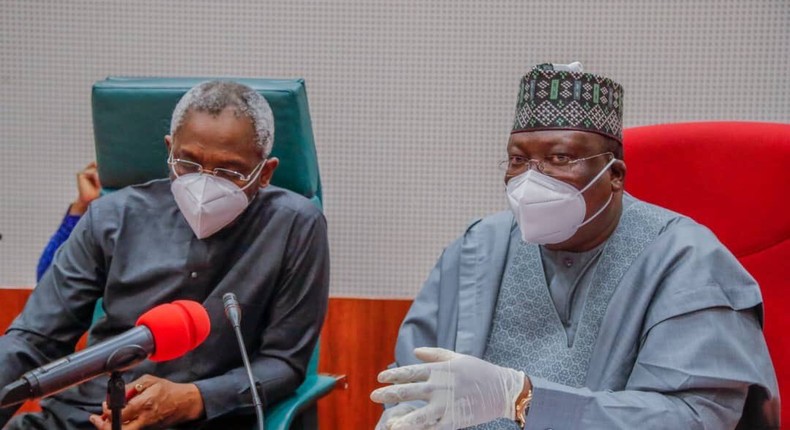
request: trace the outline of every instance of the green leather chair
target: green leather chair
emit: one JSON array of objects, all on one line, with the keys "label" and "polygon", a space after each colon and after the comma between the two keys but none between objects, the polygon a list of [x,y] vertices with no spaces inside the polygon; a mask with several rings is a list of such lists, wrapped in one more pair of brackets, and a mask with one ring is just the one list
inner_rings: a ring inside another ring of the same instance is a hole
[{"label": "green leather chair", "polygon": [[[168,176],[167,154],[162,136],[169,133],[171,114],[177,102],[186,91],[199,83],[210,79],[192,78],[136,78],[110,77],[94,84],[92,92],[92,108],[97,160],[104,193],[130,185]],[[256,90],[266,98],[272,108],[275,120],[275,142],[272,154],[281,160],[272,180],[273,184],[299,193],[310,199],[317,207],[322,208],[322,191],[304,80],[233,79]],[[317,374],[319,349],[317,345],[312,355],[305,380],[292,396],[266,409],[266,429],[317,429],[316,400],[333,390],[336,378]],[[99,303],[97,313],[103,312]]]}]

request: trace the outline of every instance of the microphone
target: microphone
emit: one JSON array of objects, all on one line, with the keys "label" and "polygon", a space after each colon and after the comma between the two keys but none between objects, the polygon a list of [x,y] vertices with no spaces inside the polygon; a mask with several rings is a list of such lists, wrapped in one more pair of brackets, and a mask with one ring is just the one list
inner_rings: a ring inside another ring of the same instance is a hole
[{"label": "microphone", "polygon": [[210,330],[210,322],[206,309],[197,302],[186,300],[178,300],[171,303],[160,305],[149,310],[139,317],[135,327],[119,335],[23,374],[21,378],[5,387],[0,393],[0,408],[18,404],[28,400],[53,394],[103,374],[122,371],[131,368],[147,358],[157,362],[175,359],[194,349],[206,339]]},{"label": "microphone", "polygon": [[223,295],[223,302],[226,316],[231,323],[234,328],[240,327],[241,315],[241,309],[236,297],[234,293],[227,293]]},{"label": "microphone", "polygon": [[233,327],[240,348],[243,361],[250,385],[250,389],[256,413],[258,428],[264,430],[264,417],[262,403],[260,399],[252,372],[251,366],[247,354],[244,344],[242,334],[240,329],[241,309],[238,301],[234,293],[229,292],[223,295],[223,300],[226,316]]}]

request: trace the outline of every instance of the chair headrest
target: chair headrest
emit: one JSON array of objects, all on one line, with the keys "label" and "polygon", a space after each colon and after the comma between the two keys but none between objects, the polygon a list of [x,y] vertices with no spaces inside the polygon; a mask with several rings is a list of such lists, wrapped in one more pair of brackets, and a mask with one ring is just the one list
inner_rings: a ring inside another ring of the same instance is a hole
[{"label": "chair headrest", "polygon": [[624,156],[627,167],[626,189],[637,197],[691,217],[711,229],[726,246],[739,258],[759,252],[790,237],[790,218],[788,214],[787,189],[790,179],[790,124],[732,121],[667,124],[631,128],[624,131]]}]

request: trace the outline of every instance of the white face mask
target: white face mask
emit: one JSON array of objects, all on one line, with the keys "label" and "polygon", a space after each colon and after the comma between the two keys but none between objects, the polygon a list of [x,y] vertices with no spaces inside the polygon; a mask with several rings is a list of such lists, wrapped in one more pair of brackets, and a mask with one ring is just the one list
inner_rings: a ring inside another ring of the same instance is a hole
[{"label": "white face mask", "polygon": [[257,174],[242,189],[231,181],[208,174],[191,173],[177,177],[172,181],[171,189],[178,207],[197,237],[201,239],[208,237],[225,227],[238,217],[248,206],[249,200],[244,190],[257,182]]},{"label": "white face mask", "polygon": [[540,244],[554,244],[562,242],[572,237],[578,229],[598,216],[611,202],[613,194],[598,211],[585,221],[586,205],[582,194],[603,175],[617,159],[612,159],[583,189],[579,190],[569,184],[531,169],[511,179],[506,186],[508,200],[521,232],[522,238],[525,242]]}]

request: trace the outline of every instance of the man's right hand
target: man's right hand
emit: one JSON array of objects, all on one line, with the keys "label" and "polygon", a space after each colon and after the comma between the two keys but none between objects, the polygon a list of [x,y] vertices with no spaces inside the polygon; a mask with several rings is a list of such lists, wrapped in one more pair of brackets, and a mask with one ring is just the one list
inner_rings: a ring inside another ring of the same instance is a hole
[{"label": "man's right hand", "polygon": [[[165,379],[148,375],[144,375],[126,386],[127,390],[134,389],[138,394],[130,400],[122,412],[122,430],[136,430],[148,428],[167,428],[173,425],[200,419],[204,413],[204,405],[202,397],[196,386],[190,383],[175,383]],[[91,415],[88,420],[99,430],[112,430],[111,412],[104,402],[102,415]]]},{"label": "man's right hand", "polygon": [[440,348],[423,347],[414,349],[414,355],[425,363],[384,370],[378,376],[378,381],[394,385],[379,388],[371,393],[371,400],[378,403],[397,403],[420,400],[428,402],[425,406],[389,422],[387,426],[394,430],[421,429],[454,430],[488,422],[500,418],[515,420],[515,403],[523,391],[531,387],[523,372],[495,365],[475,357]]},{"label": "man's right hand", "polygon": [[[374,430],[389,430],[392,423],[398,418],[407,414],[417,409],[416,406],[406,403],[402,403],[393,407],[386,409],[380,418]],[[388,426],[388,421],[390,426]]]}]

